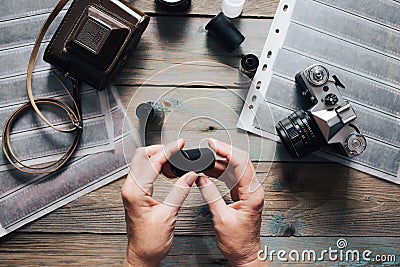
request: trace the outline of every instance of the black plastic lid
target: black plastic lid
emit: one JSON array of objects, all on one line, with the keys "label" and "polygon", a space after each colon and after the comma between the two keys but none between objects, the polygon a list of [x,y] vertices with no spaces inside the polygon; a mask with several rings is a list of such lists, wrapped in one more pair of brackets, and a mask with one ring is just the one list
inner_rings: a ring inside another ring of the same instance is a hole
[{"label": "black plastic lid", "polygon": [[215,158],[214,154],[212,150],[208,148],[201,148],[197,149],[185,150],[181,150],[173,155],[167,160],[171,166],[171,170],[178,178],[185,174],[191,171],[198,173],[202,173],[206,171],[214,168],[215,164]]},{"label": "black plastic lid", "polygon": [[191,4],[191,0],[155,0],[156,3],[159,7],[169,11],[177,12],[184,11],[190,8]]},{"label": "black plastic lid", "polygon": [[150,102],[146,102],[139,105],[136,110],[136,114],[139,119],[145,121],[152,121],[154,120],[156,115],[155,112],[153,105],[154,104]]},{"label": "black plastic lid", "polygon": [[214,36],[225,48],[229,53],[233,51],[240,46],[240,44],[246,39],[242,34],[221,11],[220,13],[213,18],[206,26],[206,30]]}]

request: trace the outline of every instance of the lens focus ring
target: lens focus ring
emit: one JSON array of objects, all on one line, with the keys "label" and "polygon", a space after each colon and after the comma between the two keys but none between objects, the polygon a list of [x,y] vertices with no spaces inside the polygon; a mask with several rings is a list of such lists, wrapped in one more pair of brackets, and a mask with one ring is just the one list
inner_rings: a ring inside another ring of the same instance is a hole
[{"label": "lens focus ring", "polygon": [[287,118],[280,121],[276,127],[277,132],[282,142],[289,153],[293,158],[301,158],[314,151],[318,150],[321,145],[320,131],[306,111],[300,110],[292,114]]}]

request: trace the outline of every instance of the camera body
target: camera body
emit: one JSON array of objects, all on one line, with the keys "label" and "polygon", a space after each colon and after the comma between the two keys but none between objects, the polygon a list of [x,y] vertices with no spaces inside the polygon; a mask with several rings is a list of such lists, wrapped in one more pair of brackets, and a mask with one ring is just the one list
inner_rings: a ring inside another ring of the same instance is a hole
[{"label": "camera body", "polygon": [[104,89],[110,80],[111,81],[123,66],[128,56],[136,47],[149,22],[149,17],[128,3],[122,0],[74,0],[46,49],[44,55],[44,60],[52,65],[65,74],[75,79],[84,81],[100,90]]},{"label": "camera body", "polygon": [[361,154],[366,148],[366,140],[355,123],[357,116],[350,103],[343,98],[339,89],[344,89],[345,87],[335,75],[330,76],[328,69],[324,66],[320,65],[313,65],[298,73],[295,78],[299,89],[304,97],[308,100],[310,107],[306,110],[300,110],[295,112],[288,117],[280,121],[276,127],[277,132],[280,137],[282,142],[290,154],[294,158],[301,158],[327,145],[331,145],[337,148],[340,153],[349,157],[353,157]]}]

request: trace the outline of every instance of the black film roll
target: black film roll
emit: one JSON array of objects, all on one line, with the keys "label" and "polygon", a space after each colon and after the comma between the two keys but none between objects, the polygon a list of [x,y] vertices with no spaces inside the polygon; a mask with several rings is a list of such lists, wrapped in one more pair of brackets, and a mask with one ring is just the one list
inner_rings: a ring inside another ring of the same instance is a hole
[{"label": "black film roll", "polygon": [[231,22],[221,11],[220,13],[213,18],[206,26],[206,30],[210,33],[223,45],[226,50],[230,53],[240,46],[240,44],[246,39],[243,35]]},{"label": "black film roll", "polygon": [[206,171],[214,168],[215,164],[215,158],[214,154],[212,150],[208,148],[198,148],[200,149],[181,150],[170,157],[168,161],[171,167],[172,172],[178,177],[180,177],[187,173],[191,171],[198,173],[202,173]]},{"label": "black film roll", "polygon": [[255,76],[257,69],[259,65],[259,60],[257,56],[253,54],[248,54],[244,56],[243,56],[241,60],[240,67],[240,71],[246,75],[250,78],[252,78]]}]

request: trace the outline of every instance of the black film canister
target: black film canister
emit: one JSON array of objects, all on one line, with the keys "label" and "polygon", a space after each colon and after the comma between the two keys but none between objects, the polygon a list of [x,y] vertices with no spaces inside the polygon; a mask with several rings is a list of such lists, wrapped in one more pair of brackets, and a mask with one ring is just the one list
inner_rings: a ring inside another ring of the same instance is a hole
[{"label": "black film canister", "polygon": [[199,148],[201,149],[181,150],[170,157],[168,161],[171,167],[172,172],[178,177],[180,177],[185,174],[191,171],[198,173],[202,173],[206,171],[214,168],[215,164],[215,158],[214,154],[212,150],[208,148]]},{"label": "black film canister", "polygon": [[226,50],[230,53],[236,49],[246,39],[242,34],[231,22],[221,11],[220,13],[213,18],[206,26],[205,29],[210,33],[224,46]]},{"label": "black film canister", "polygon": [[159,143],[160,135],[155,134],[158,132],[161,132],[162,130],[164,119],[164,112],[162,108],[156,105],[152,102],[147,102],[139,105],[136,109],[136,114],[139,120],[140,127],[139,132],[142,142],[145,146]]},{"label": "black film canister", "polygon": [[243,56],[240,65],[240,71],[246,75],[250,78],[252,78],[255,76],[257,69],[259,65],[259,60],[257,56],[253,54],[246,54],[248,55]]},{"label": "black film canister", "polygon": [[153,106],[153,103],[151,102],[147,102],[139,105],[136,110],[136,114],[139,119],[144,121],[149,122],[154,121],[156,118],[156,112]]},{"label": "black film canister", "polygon": [[190,8],[191,4],[191,0],[155,0],[157,6],[168,11],[175,12],[179,12],[184,11]]}]

